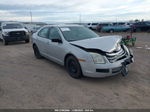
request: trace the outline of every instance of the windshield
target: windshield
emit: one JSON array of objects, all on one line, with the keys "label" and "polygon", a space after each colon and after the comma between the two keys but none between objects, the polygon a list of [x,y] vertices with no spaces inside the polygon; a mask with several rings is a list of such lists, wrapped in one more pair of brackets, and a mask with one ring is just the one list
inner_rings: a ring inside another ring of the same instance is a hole
[{"label": "windshield", "polygon": [[3,24],[3,29],[14,29],[18,28],[22,28],[24,27],[20,24],[5,24],[4,26]]},{"label": "windshield", "polygon": [[87,28],[79,26],[74,26],[70,27],[62,27],[60,28],[66,40],[70,42],[70,41],[74,41],[88,39],[97,37],[100,35],[98,35],[92,31]]}]

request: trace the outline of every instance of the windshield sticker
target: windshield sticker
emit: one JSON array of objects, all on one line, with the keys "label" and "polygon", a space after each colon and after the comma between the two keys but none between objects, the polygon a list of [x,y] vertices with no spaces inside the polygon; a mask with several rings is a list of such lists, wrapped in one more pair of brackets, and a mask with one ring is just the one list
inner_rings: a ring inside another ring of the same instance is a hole
[{"label": "windshield sticker", "polygon": [[62,28],[60,29],[64,32],[65,31],[70,31],[70,29],[68,28]]}]

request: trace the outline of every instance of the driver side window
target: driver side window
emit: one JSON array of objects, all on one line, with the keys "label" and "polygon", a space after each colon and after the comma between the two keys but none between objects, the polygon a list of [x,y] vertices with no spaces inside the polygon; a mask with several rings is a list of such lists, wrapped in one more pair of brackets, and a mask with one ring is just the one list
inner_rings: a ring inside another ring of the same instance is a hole
[{"label": "driver side window", "polygon": [[50,27],[49,38],[50,39],[61,39],[61,37],[57,28],[53,27],[51,29]]}]

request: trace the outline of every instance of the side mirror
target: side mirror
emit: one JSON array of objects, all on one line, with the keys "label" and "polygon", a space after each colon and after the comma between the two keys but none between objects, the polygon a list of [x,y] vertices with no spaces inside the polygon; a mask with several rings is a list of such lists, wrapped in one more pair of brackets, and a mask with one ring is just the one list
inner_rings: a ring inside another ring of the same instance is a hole
[{"label": "side mirror", "polygon": [[52,42],[62,43],[62,40],[60,39],[51,39]]}]

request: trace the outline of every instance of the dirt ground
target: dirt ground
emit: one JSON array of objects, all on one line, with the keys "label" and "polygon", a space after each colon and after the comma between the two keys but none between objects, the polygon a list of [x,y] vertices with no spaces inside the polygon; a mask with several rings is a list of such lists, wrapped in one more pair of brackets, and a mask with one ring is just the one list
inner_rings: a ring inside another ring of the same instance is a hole
[{"label": "dirt ground", "polygon": [[[38,108],[89,108],[127,108],[150,108],[150,50],[146,49],[146,48],[150,47],[150,33],[137,33],[133,35],[137,37],[137,43],[133,49],[135,57],[135,63],[130,66],[129,69],[130,71],[128,76],[124,77],[120,74],[116,76],[105,78],[83,78],[78,80],[70,77],[63,67],[56,64],[46,59],[39,60],[35,58],[33,52],[31,42],[30,44],[26,44],[22,42],[13,43],[7,46],[3,46],[1,41],[0,44],[0,108],[24,108],[29,109]],[[126,33],[119,33],[116,35],[126,35]],[[100,35],[110,35],[109,33],[103,34]]]}]

